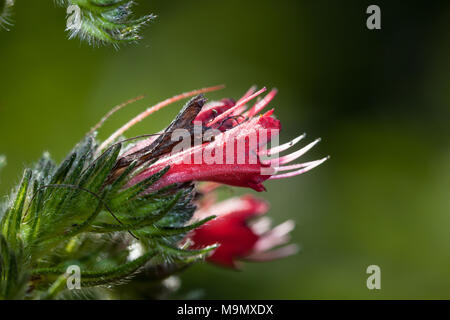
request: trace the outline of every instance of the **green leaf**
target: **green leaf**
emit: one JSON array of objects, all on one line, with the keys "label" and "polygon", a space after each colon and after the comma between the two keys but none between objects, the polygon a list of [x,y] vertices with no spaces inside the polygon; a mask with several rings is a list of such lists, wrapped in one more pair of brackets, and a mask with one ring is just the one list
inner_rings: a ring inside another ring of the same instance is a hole
[{"label": "green leaf", "polygon": [[60,243],[69,239],[79,234],[88,228],[98,215],[101,211],[105,205],[104,199],[105,195],[109,192],[109,187],[107,187],[99,198],[94,198],[92,194],[90,194],[98,203],[96,208],[88,218],[80,224],[75,225],[74,224],[70,230],[66,230],[61,234],[57,236],[53,236],[53,233],[45,237],[41,237],[41,242],[40,246],[45,249],[50,246],[56,243]]},{"label": "green leaf", "polygon": [[121,146],[120,144],[116,146],[108,149],[91,163],[83,173],[80,179],[79,186],[82,187],[87,187],[92,184],[94,179],[105,166],[105,163],[109,163],[114,162],[117,157],[116,155],[120,150]]},{"label": "green leaf", "polygon": [[23,176],[22,181],[19,187],[13,204],[11,208],[9,209],[2,222],[2,232],[6,239],[13,247],[16,242],[16,239],[19,235],[20,229],[20,225],[27,193],[29,183],[32,175],[32,171],[30,169],[26,169]]},{"label": "green leaf", "polygon": [[106,156],[99,166],[97,172],[93,173],[96,174],[86,186],[86,188],[96,193],[103,185],[110,173],[116,162],[122,146],[121,144],[116,144],[106,152]]},{"label": "green leaf", "polygon": [[220,246],[216,244],[197,250],[189,250],[177,248],[166,244],[160,241],[158,244],[159,249],[164,255],[181,258],[187,263],[194,259],[194,260],[203,258],[217,248]]},{"label": "green leaf", "polygon": [[121,192],[113,198],[111,203],[113,207],[119,206],[125,202],[133,199],[137,196],[145,191],[149,188],[161,178],[170,168],[170,166],[165,167],[165,168],[140,182]]},{"label": "green leaf", "polygon": [[138,162],[137,160],[134,160],[123,172],[111,185],[111,191],[110,193],[112,196],[116,194],[116,192],[124,186],[136,166]]},{"label": "green leaf", "polygon": [[138,217],[128,217],[127,219],[128,223],[120,225],[103,223],[93,224],[90,230],[91,232],[104,233],[131,230],[137,230],[146,227],[155,223],[161,219],[168,214],[178,201],[180,199],[181,193],[178,193],[164,208],[160,210],[156,213],[152,212],[144,216]]},{"label": "green leaf", "polygon": [[155,226],[152,230],[148,231],[149,235],[150,235],[154,237],[161,236],[165,237],[170,236],[184,234],[189,232],[198,228],[209,221],[214,219],[217,216],[211,216],[204,219],[190,225],[182,227],[163,227]]},{"label": "green leaf", "polygon": [[[117,267],[101,271],[81,271],[81,286],[95,286],[114,283],[114,282],[125,279],[130,276],[147,263],[150,259],[154,257],[157,252],[156,250],[151,250],[134,260],[121,265]],[[43,276],[49,279],[65,274],[65,269],[57,268],[46,268],[44,269],[37,269],[32,271],[32,276]]]},{"label": "green leaf", "polygon": [[16,299],[21,297],[24,293],[28,278],[28,274],[21,268],[23,264],[23,247],[20,241],[15,250],[13,250],[4,237],[0,234],[0,299]]},{"label": "green leaf", "polygon": [[[52,179],[51,179],[49,184],[58,184],[63,182],[66,177],[77,157],[77,153],[73,152],[64,160],[56,170],[56,171],[53,175]],[[52,190],[47,191],[52,193]]]}]

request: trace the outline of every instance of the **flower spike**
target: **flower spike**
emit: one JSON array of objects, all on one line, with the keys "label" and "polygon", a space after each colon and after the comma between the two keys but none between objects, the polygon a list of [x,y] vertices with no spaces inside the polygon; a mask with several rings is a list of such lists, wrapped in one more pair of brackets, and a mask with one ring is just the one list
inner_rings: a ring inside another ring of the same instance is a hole
[{"label": "flower spike", "polygon": [[[74,294],[65,285],[70,272],[67,266],[79,268],[82,288],[118,285],[127,279],[156,289],[155,282],[170,276],[203,259],[221,267],[238,269],[243,261],[260,262],[283,258],[296,253],[299,247],[288,243],[295,224],[292,219],[275,226],[267,215],[270,204],[249,194],[218,202],[217,189],[223,185],[265,191],[264,181],[283,179],[299,175],[320,165],[329,158],[299,163],[293,163],[317,144],[317,140],[287,155],[279,155],[302,141],[306,135],[301,135],[289,142],[277,145],[282,123],[274,115],[274,108],[261,114],[278,92],[273,89],[247,111],[247,104],[267,90],[251,88],[239,100],[227,99],[206,103],[206,98],[201,93],[217,90],[222,86],[217,86],[193,91],[170,98],[155,105],[128,122],[102,143],[97,142],[94,133],[112,114],[134,100],[128,101],[112,109],[68,155],[58,166],[46,153],[33,168],[26,169],[21,182],[16,188],[10,200],[0,205],[0,299],[16,299],[63,298]],[[143,134],[137,137],[117,141],[118,137],[135,124],[163,107],[190,96],[194,96],[167,127],[156,134]],[[111,299],[111,293],[98,289],[98,299]],[[118,3],[123,0],[105,0],[105,3]]]},{"label": "flower spike", "polygon": [[[243,119],[239,118],[225,124],[228,116],[251,100],[262,94],[267,89],[263,88],[257,92],[252,88],[236,103],[229,99],[224,99],[220,102],[205,104],[194,120],[200,121],[203,127],[215,128],[214,139],[197,144],[162,157],[130,181],[130,185],[136,183],[166,166],[170,166],[170,171],[148,191],[153,191],[174,183],[183,183],[191,181],[206,181],[251,188],[259,192],[266,190],[262,183],[270,178],[277,179],[285,178],[303,173],[308,171],[325,161],[324,159],[306,164],[300,164],[284,167],[282,166],[299,158],[316,145],[320,140],[320,138],[297,151],[288,155],[277,157],[278,153],[285,151],[299,142],[304,138],[304,134],[287,143],[266,150],[266,146],[274,137],[278,136],[281,126],[281,122],[273,117],[273,109],[261,115]],[[248,114],[261,111],[274,97],[277,91],[273,89],[266,97],[255,104]],[[289,171],[298,170],[284,174],[276,175],[277,171]],[[267,161],[265,157],[271,157]]]}]

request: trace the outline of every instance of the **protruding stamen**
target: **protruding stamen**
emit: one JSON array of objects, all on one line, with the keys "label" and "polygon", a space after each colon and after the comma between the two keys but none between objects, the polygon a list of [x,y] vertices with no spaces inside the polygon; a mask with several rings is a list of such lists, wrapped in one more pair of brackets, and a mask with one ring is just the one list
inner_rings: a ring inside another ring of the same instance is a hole
[{"label": "protruding stamen", "polygon": [[272,116],[273,112],[274,114],[274,109],[272,109],[263,114],[264,117],[268,117]]},{"label": "protruding stamen", "polygon": [[253,85],[236,103],[237,104],[241,104],[242,101],[246,99],[250,96],[256,91],[257,87],[256,85]]},{"label": "protruding stamen", "polygon": [[246,112],[247,106],[244,105],[242,106],[233,112],[232,116],[242,115],[243,112],[244,114],[245,110]]},{"label": "protruding stamen", "polygon": [[291,162],[296,159],[300,157],[311,149],[318,143],[322,140],[320,139],[321,138],[317,139],[313,142],[309,144],[301,149],[291,154],[281,157],[278,159],[273,160],[272,162],[276,162],[280,165],[285,164]]},{"label": "protruding stamen", "polygon": [[209,127],[220,121],[224,119],[229,115],[233,113],[233,112],[241,107],[267,90],[264,86],[264,88],[242,100],[234,106],[215,118],[210,122],[206,125]]},{"label": "protruding stamen", "polygon": [[307,167],[314,165],[319,162],[323,160],[322,159],[320,160],[319,160],[308,162],[298,164],[283,166],[276,168],[277,173],[278,172],[283,171],[289,171]]},{"label": "protruding stamen", "polygon": [[284,174],[276,175],[270,177],[269,180],[282,179],[291,177],[299,175],[309,171],[318,166],[330,158],[328,157],[327,157],[315,162],[315,164],[309,166],[295,171]]},{"label": "protruding stamen", "polygon": [[288,242],[290,238],[289,238],[288,234],[295,228],[295,223],[293,220],[289,220],[274,228],[265,234],[259,239],[255,245],[254,250],[257,251],[266,251],[271,249],[277,246],[282,245]]},{"label": "protruding stamen", "polygon": [[275,260],[279,259],[296,254],[299,250],[299,249],[298,245],[294,244],[290,245],[288,245],[275,250],[268,251],[262,252],[256,252],[245,258],[246,261],[261,262]]},{"label": "protruding stamen", "polygon": [[153,113],[163,108],[164,107],[174,103],[180,100],[200,94],[218,90],[223,89],[225,85],[221,85],[217,86],[204,88],[196,90],[181,94],[165,100],[149,108],[134,118],[124,125],[110,136],[109,138],[105,140],[99,148],[99,150],[102,150],[125,132],[136,124],[144,119]]},{"label": "protruding stamen", "polygon": [[268,232],[270,230],[272,223],[271,219],[267,217],[263,217],[256,220],[256,221],[251,223],[251,228],[254,233],[258,235],[261,235]]},{"label": "protruding stamen", "polygon": [[278,90],[276,89],[272,89],[263,99],[259,101],[248,111],[246,115],[247,117],[251,117],[257,114],[265,108],[275,96],[278,92]]},{"label": "protruding stamen", "polygon": [[93,133],[97,130],[115,113],[120,110],[126,106],[143,99],[146,96],[142,95],[137,97],[136,97],[116,106],[109,111],[94,127],[93,126],[89,132],[89,135]]},{"label": "protruding stamen", "polygon": [[306,134],[302,134],[291,141],[282,145],[275,147],[269,150],[267,155],[270,156],[284,151],[288,149],[293,146],[306,137]]}]

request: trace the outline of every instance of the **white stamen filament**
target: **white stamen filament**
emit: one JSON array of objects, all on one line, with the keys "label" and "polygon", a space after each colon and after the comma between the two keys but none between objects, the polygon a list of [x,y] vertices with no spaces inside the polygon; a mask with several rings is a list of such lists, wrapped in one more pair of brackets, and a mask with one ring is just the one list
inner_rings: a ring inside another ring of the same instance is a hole
[{"label": "white stamen filament", "polygon": [[295,152],[285,156],[279,158],[272,161],[280,165],[282,165],[291,162],[295,160],[303,155],[311,149],[322,140],[319,138],[314,141],[301,149]]},{"label": "white stamen filament", "polygon": [[312,162],[315,163],[299,170],[287,173],[286,174],[274,175],[269,178],[269,180],[282,179],[291,177],[299,175],[309,171],[318,166],[324,162],[329,159],[329,157],[325,157],[325,158]]},{"label": "white stamen filament", "polygon": [[256,262],[261,262],[275,260],[296,254],[299,250],[299,248],[296,244],[292,244],[280,248],[275,250],[268,251],[262,252],[257,252],[253,253],[247,257],[246,256],[246,260]]},{"label": "white stamen filament", "polygon": [[293,146],[306,137],[306,135],[305,133],[297,137],[291,141],[282,145],[272,148],[269,150],[267,155],[270,156],[284,151],[288,149]]},{"label": "white stamen filament", "polygon": [[269,231],[271,231],[270,230],[272,223],[271,219],[267,217],[263,217],[259,219],[258,219],[252,223],[251,224],[250,226],[253,232],[258,235],[261,235]]},{"label": "white stamen filament", "polygon": [[277,246],[287,243],[290,239],[289,234],[295,227],[295,222],[292,220],[288,220],[269,231],[260,238],[255,245],[254,250],[260,252],[269,250]]},{"label": "white stamen filament", "polygon": [[298,164],[283,166],[275,168],[277,172],[286,171],[297,170],[295,169],[303,168],[316,165],[318,162],[319,164],[323,163],[323,159],[317,160]]}]

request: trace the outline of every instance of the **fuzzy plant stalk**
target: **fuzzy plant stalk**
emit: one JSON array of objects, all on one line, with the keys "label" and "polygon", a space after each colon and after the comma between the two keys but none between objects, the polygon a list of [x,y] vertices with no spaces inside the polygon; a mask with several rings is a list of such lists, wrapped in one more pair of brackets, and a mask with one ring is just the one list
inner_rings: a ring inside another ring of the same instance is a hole
[{"label": "fuzzy plant stalk", "polygon": [[[178,95],[152,106],[125,124],[104,141],[96,139],[96,132],[110,115],[135,99],[116,107],[85,135],[60,164],[55,163],[47,152],[34,166],[25,169],[21,180],[0,208],[0,299],[61,299],[78,298],[101,299],[132,298],[165,298],[172,292],[176,274],[197,263],[205,261],[230,269],[241,268],[242,261],[266,261],[288,256],[296,252],[296,246],[289,243],[289,233],[294,227],[293,220],[274,227],[265,215],[269,209],[267,202],[252,195],[246,195],[217,202],[217,191],[225,185],[264,191],[263,181],[270,179],[282,179],[302,174],[323,163],[326,159],[297,164],[289,164],[314,146],[316,141],[288,155],[277,156],[303,139],[303,135],[283,145],[266,147],[282,127],[273,110],[260,114],[277,93],[273,90],[252,105],[248,104],[267,90],[251,88],[240,100],[226,99],[208,102],[202,94],[222,88],[210,87]],[[146,133],[139,137],[124,139],[124,133],[135,124],[163,107],[191,97],[168,127],[157,134]],[[173,135],[180,130],[185,133],[183,149],[179,149],[180,137]],[[255,145],[247,142],[255,138],[260,138],[268,129],[271,133]],[[202,134],[209,137],[198,143],[191,142]],[[239,158],[240,162],[223,162],[231,156]],[[0,171],[6,161],[0,156]],[[193,161],[198,155],[201,161]]]},{"label": "fuzzy plant stalk", "polygon": [[[69,38],[71,39],[76,37],[94,46],[109,44],[117,48],[120,44],[135,42],[141,39],[140,33],[143,27],[156,17],[152,14],[148,14],[140,17],[135,17],[132,10],[136,2],[131,0],[55,0],[56,4],[66,9],[67,17],[66,29],[69,33]],[[12,26],[12,13],[14,4],[18,0],[0,0],[0,27],[7,30]]]}]

